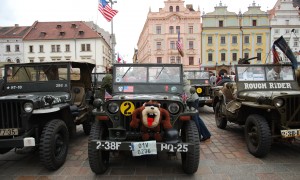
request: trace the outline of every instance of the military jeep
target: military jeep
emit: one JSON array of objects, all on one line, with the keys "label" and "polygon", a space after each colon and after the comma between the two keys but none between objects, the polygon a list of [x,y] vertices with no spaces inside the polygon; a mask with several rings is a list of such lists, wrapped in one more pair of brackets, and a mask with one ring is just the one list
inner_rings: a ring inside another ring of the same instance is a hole
[{"label": "military jeep", "polygon": [[[109,166],[110,152],[117,151],[131,151],[133,156],[154,155],[162,151],[174,155],[181,153],[183,171],[188,174],[196,173],[198,167],[200,154],[199,153],[199,134],[195,123],[191,118],[199,113],[197,110],[192,108],[192,102],[185,103],[185,98],[183,95],[183,74],[182,65],[178,64],[115,64],[113,67],[113,93],[112,98],[104,102],[100,99],[95,99],[94,104],[96,108],[93,112],[96,119],[92,127],[88,145],[88,154],[90,167],[94,173],[99,174],[105,173]],[[148,128],[146,132],[142,132],[141,127],[145,125],[142,121],[151,122],[151,120],[155,122],[157,118],[162,118],[162,122],[153,128]],[[130,126],[134,119],[140,119],[141,123],[136,127]],[[164,124],[168,121],[164,119],[170,119],[172,128],[168,129],[164,128]],[[147,111],[137,115],[135,112],[144,106]],[[147,140],[143,139],[145,134],[150,135]],[[162,138],[161,142],[154,138],[158,136]],[[156,104],[146,104],[149,102],[156,102]],[[159,110],[167,112],[163,115]],[[154,131],[158,126],[160,130]]]},{"label": "military jeep", "polygon": [[91,90],[91,73],[96,63],[87,61],[82,62],[78,61],[60,61],[58,62],[30,63],[5,65],[5,73],[3,89],[3,93],[0,99],[0,153],[5,153],[14,148],[18,150],[34,147],[39,151],[40,160],[45,167],[50,170],[55,170],[62,166],[65,161],[67,154],[69,137],[73,135],[76,131],[76,125],[82,124],[84,132],[87,136],[90,132],[91,124],[94,119],[92,112],[93,93]]},{"label": "military jeep", "polygon": [[[274,141],[285,140],[289,141],[300,135],[300,105],[300,95],[299,86],[296,80],[295,71],[291,65],[270,64],[258,65],[243,64],[243,65],[235,65],[236,78],[235,82],[226,83],[224,86],[215,93],[214,103],[216,124],[218,128],[225,129],[228,121],[234,123],[244,126],[246,144],[248,149],[251,154],[257,157],[262,157],[267,155]],[[282,73],[278,73],[277,77],[272,77],[272,69],[280,69]]]},{"label": "military jeep", "polygon": [[198,106],[201,107],[202,107],[205,105],[210,106],[211,108],[212,104],[211,91],[211,86],[209,80],[209,72],[207,71],[194,70],[190,70],[188,71],[184,71],[184,73],[186,77],[190,82],[190,85],[196,89],[196,92],[199,97],[199,102]]}]

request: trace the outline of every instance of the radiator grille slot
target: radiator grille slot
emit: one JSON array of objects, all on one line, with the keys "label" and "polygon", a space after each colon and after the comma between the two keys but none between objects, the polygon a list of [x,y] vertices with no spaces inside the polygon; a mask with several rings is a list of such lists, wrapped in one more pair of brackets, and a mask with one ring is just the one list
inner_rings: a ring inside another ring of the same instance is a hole
[{"label": "radiator grille slot", "polygon": [[3,101],[1,102],[0,103],[0,124],[1,122],[0,127],[1,129],[10,128],[21,128],[22,126],[21,114],[22,110],[21,108],[22,106],[22,102]]}]

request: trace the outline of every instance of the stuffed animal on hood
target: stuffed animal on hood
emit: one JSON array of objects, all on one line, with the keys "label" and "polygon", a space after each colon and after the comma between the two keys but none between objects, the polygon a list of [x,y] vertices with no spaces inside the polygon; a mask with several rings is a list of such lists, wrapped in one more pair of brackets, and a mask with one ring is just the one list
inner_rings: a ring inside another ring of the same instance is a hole
[{"label": "stuffed animal on hood", "polygon": [[142,133],[142,138],[144,141],[149,140],[151,135],[150,132],[152,132],[154,137],[153,138],[157,141],[162,141],[162,137],[160,133],[161,129],[161,124],[163,129],[171,129],[172,127],[170,119],[170,115],[168,111],[160,107],[160,104],[156,101],[154,101],[150,100],[149,102],[145,103],[140,107],[134,110],[132,114],[132,119],[129,125],[133,128],[138,128],[140,124],[140,130]]}]

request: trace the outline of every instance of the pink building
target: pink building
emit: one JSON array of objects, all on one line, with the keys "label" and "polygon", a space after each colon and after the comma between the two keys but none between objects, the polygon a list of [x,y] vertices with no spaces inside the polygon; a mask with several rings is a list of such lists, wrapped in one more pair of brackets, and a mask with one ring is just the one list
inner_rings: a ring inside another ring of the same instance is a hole
[{"label": "pink building", "polygon": [[[185,70],[195,70],[200,68],[201,60],[201,20],[200,10],[194,10],[193,5],[189,4],[184,6],[184,0],[166,0],[164,3],[165,7],[159,9],[159,12],[151,12],[150,8],[145,24],[141,33],[137,44],[138,48],[137,58],[136,63],[182,63]],[[180,35],[180,40],[183,44],[183,49],[184,55],[182,58],[177,49],[177,40]]]}]

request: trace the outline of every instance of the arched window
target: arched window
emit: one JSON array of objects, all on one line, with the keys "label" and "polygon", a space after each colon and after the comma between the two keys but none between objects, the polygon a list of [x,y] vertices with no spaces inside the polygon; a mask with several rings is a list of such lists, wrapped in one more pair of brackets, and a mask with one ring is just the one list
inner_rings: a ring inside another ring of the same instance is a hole
[{"label": "arched window", "polygon": [[176,12],[179,12],[179,6],[176,6]]},{"label": "arched window", "polygon": [[16,60],[16,63],[20,63],[20,59],[18,57]]},{"label": "arched window", "polygon": [[170,12],[173,12],[173,6],[170,6],[169,9]]},{"label": "arched window", "polygon": [[175,57],[173,56],[171,56],[170,61],[171,64],[174,64],[175,62]]},{"label": "arched window", "polygon": [[7,62],[12,62],[10,58],[9,59],[8,57]]}]

